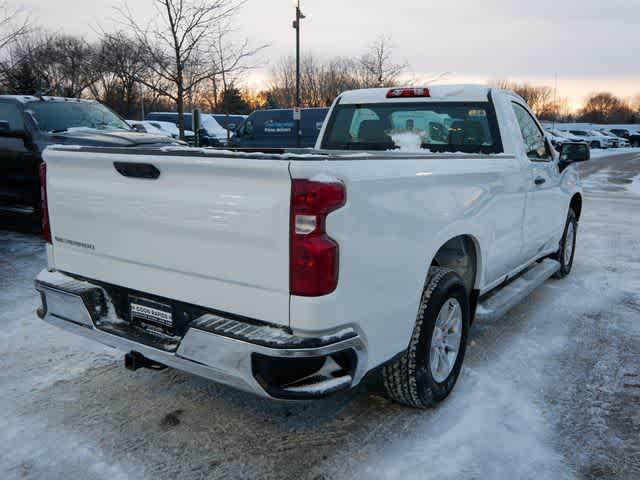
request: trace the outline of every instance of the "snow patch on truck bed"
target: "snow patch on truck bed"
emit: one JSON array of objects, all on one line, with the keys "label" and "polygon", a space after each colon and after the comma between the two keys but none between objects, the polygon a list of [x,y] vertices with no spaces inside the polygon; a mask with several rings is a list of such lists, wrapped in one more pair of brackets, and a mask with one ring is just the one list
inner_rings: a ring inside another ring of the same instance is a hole
[{"label": "snow patch on truck bed", "polygon": [[424,136],[417,132],[406,131],[400,132],[391,133],[390,136],[395,145],[398,147],[398,151],[402,152],[419,153],[430,153],[430,150],[421,148]]},{"label": "snow patch on truck bed", "polygon": [[284,153],[280,154],[259,152],[242,152],[209,148],[184,147],[178,146],[165,146],[159,150],[165,153],[191,153],[209,156],[231,156],[241,158],[254,158],[277,159],[326,159],[327,155],[319,153],[312,153],[311,149],[308,153]]}]

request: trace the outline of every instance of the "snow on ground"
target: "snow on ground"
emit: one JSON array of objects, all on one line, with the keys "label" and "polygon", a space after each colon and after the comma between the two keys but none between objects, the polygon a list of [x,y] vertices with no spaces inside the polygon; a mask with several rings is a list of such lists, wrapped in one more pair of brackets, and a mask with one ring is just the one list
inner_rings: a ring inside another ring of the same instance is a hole
[{"label": "snow on ground", "polygon": [[596,159],[615,156],[624,155],[631,153],[640,153],[640,149],[638,148],[626,147],[628,148],[604,149],[591,149],[591,158]]},{"label": "snow on ground", "polygon": [[0,230],[0,445],[0,479],[110,479],[292,478],[317,480],[350,478],[423,479],[639,479],[640,472],[640,226],[637,221],[640,154],[627,154],[581,163],[587,186],[583,216],[579,229],[576,262],[570,278],[549,281],[502,319],[473,325],[464,371],[451,397],[437,409],[422,412],[394,404],[362,387],[321,402],[298,404],[274,403],[173,370],[131,372],[124,370],[120,354],[40,322],[33,313],[39,302],[31,281],[44,264],[44,247],[37,237]]},{"label": "snow on ground", "polygon": [[[0,231],[0,370],[0,412],[0,442],[3,446],[0,461],[1,478],[64,478],[68,475],[77,478],[124,479],[129,477],[89,439],[60,427],[49,411],[24,413],[22,408],[41,392],[57,383],[84,376],[88,370],[113,363],[116,352],[98,345],[88,344],[81,338],[69,335],[38,320],[34,313],[40,300],[33,287],[33,277],[45,262],[43,241],[36,237]],[[71,403],[72,399],[62,397],[57,399],[60,405]]]},{"label": "snow on ground", "polygon": [[627,192],[635,195],[640,194],[638,179],[640,168],[636,169],[640,156],[640,149],[617,149],[613,150],[592,150],[592,160],[581,165],[581,170],[583,174],[583,186],[586,192],[590,194],[600,193],[609,195],[614,193]]},{"label": "snow on ground", "polygon": [[635,194],[640,195],[640,174],[634,177],[631,184],[629,184],[628,189],[631,192]]}]

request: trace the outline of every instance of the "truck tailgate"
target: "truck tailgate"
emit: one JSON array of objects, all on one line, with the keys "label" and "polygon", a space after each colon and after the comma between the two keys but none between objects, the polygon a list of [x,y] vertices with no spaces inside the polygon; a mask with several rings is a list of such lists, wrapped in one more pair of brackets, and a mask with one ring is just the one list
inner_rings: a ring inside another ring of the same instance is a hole
[{"label": "truck tailgate", "polygon": [[[291,183],[287,160],[235,158],[207,155],[184,156],[168,152],[128,154],[51,148],[46,150],[48,201],[53,237],[53,266],[59,270],[180,301],[278,324],[289,325],[289,216]],[[114,162],[151,164],[161,172],[157,180],[126,176],[116,170]]]}]

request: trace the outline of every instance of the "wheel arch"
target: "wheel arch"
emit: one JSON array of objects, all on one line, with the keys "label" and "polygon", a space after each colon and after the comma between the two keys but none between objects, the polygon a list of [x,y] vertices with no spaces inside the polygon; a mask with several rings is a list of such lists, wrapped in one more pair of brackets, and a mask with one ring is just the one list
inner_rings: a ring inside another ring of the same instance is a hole
[{"label": "wheel arch", "polygon": [[479,280],[481,277],[482,259],[482,255],[479,243],[475,236],[468,234],[462,234],[451,238],[442,244],[435,253],[431,261],[430,266],[446,267],[452,269],[461,276],[470,295],[478,288]]}]

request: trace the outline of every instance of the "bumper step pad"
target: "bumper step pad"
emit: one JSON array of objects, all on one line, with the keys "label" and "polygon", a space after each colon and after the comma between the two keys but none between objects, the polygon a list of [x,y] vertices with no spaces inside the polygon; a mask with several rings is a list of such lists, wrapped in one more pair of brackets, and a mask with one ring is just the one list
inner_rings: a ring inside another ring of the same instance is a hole
[{"label": "bumper step pad", "polygon": [[345,328],[331,334],[320,337],[302,337],[294,335],[281,328],[265,325],[251,324],[210,314],[206,314],[191,322],[190,327],[205,331],[272,348],[316,348],[321,347],[358,336],[352,328]]}]

